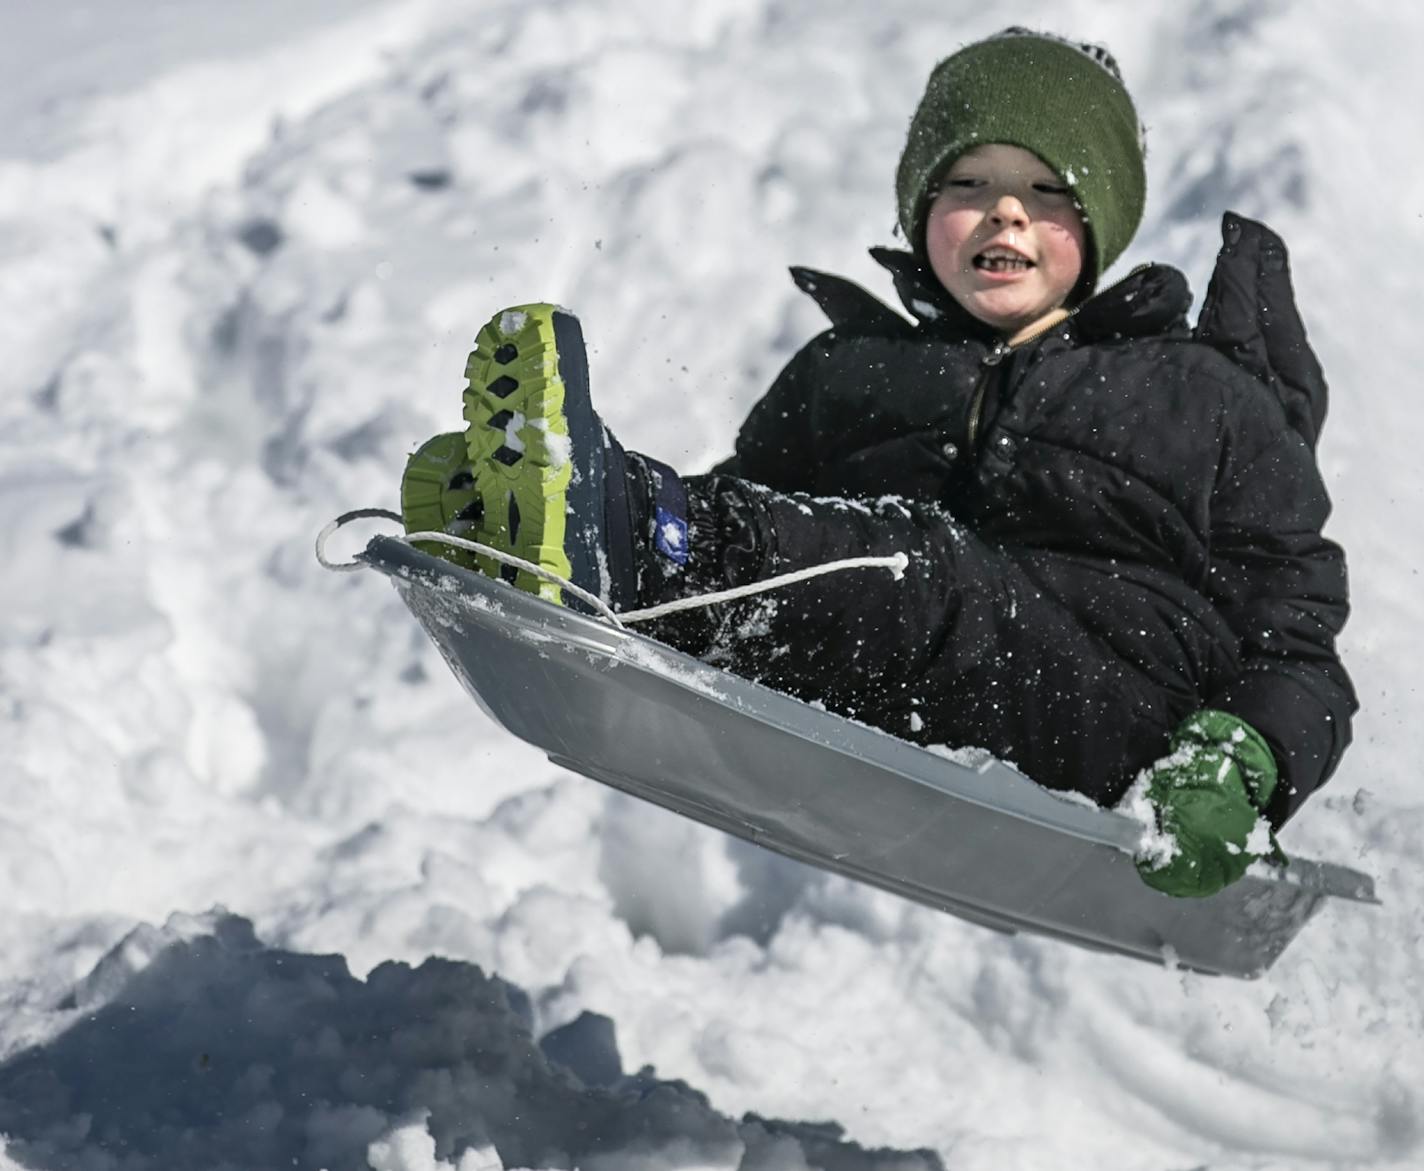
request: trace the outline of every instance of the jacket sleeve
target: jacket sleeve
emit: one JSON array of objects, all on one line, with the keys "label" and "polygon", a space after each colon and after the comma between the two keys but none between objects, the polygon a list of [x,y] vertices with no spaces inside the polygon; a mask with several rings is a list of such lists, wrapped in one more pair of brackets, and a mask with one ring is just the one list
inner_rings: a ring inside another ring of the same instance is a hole
[{"label": "jacket sleeve", "polygon": [[1263,735],[1276,757],[1282,779],[1265,813],[1278,829],[1332,773],[1351,737],[1350,721],[1358,706],[1350,680],[1337,655],[1334,641],[1349,614],[1347,576],[1343,550],[1320,533],[1331,506],[1308,443],[1298,432],[1282,426],[1267,447],[1240,469],[1226,468],[1212,497],[1210,595],[1241,641],[1242,670],[1208,699],[1208,705],[1239,716]]}]

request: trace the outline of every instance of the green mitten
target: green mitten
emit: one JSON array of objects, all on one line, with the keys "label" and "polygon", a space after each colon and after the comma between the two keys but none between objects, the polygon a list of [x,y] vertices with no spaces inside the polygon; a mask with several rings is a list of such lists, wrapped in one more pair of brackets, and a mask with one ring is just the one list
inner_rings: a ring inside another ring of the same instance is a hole
[{"label": "green mitten", "polygon": [[1238,717],[1208,708],[1183,721],[1171,740],[1171,752],[1146,772],[1146,794],[1159,829],[1171,842],[1136,861],[1139,873],[1146,884],[1174,897],[1205,897],[1237,881],[1257,857],[1271,857],[1283,864],[1286,860],[1272,833],[1260,817],[1277,783],[1277,768],[1271,752],[1261,735]]}]

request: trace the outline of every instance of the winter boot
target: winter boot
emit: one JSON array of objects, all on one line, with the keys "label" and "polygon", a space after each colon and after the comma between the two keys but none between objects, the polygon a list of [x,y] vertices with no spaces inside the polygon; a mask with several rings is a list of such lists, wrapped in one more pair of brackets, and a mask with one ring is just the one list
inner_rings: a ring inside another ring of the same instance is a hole
[{"label": "winter boot", "polygon": [[[578,318],[550,304],[530,304],[501,311],[480,331],[466,367],[468,387],[464,394],[465,444],[480,516],[474,539],[550,570],[619,610],[639,605],[639,585],[660,559],[659,580],[687,560],[687,502],[681,479],[670,468],[622,449],[592,408],[584,343]],[[587,609],[559,586],[481,555],[478,567],[546,600]]]},{"label": "winter boot", "polygon": [[[430,439],[409,458],[401,483],[401,511],[406,532],[443,531],[453,535],[473,538],[482,510],[462,433],[446,433]],[[417,548],[469,568],[475,568],[475,555],[450,545],[418,541]]]}]

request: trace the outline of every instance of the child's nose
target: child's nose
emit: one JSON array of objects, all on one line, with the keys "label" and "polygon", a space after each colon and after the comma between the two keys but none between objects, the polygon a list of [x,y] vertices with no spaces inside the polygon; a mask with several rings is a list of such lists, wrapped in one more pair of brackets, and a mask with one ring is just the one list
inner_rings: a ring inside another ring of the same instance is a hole
[{"label": "child's nose", "polygon": [[989,213],[992,223],[1018,227],[1026,227],[1028,222],[1028,213],[1018,197],[1006,192],[999,196],[990,209]]}]

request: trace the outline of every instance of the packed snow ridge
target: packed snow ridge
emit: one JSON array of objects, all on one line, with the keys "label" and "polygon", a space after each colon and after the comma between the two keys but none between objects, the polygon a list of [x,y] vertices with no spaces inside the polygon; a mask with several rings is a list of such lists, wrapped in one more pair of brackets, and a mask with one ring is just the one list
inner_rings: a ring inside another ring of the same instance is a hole
[{"label": "packed snow ridge", "polygon": [[683,1082],[658,1079],[650,1068],[625,1076],[609,1018],[586,1013],[534,1042],[530,1001],[525,992],[466,963],[432,958],[417,966],[385,962],[358,981],[340,956],[307,955],[263,946],[245,919],[220,912],[201,917],[175,916],[162,931],[142,926],[117,945],[57,1007],[72,1021],[65,1032],[0,1064],[0,1155],[27,1167],[230,1168],[294,1167],[388,1171],[503,1171],[504,1167],[614,1169],[694,1166],[742,1171],[833,1165],[839,1171],[943,1171],[934,1152],[869,1151],[843,1140],[839,1128],[781,1122],[748,1115],[737,1122],[711,1108],[705,1096]]}]

